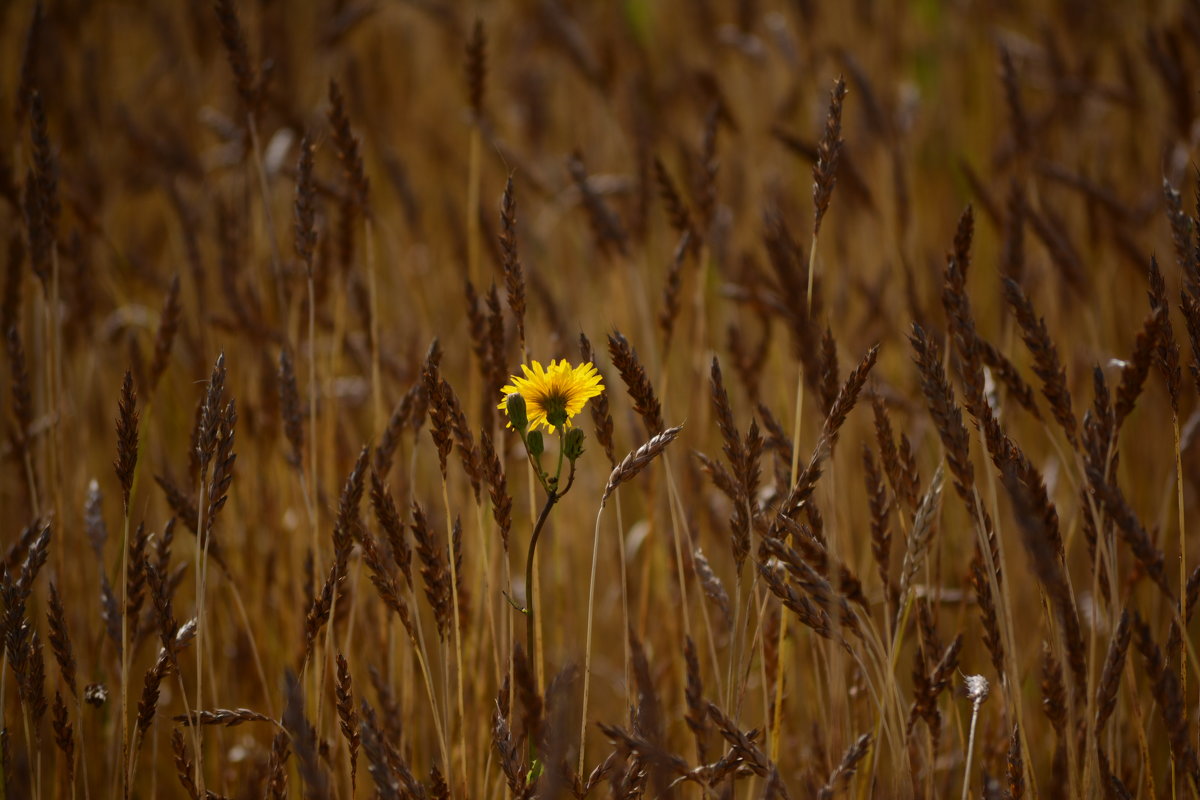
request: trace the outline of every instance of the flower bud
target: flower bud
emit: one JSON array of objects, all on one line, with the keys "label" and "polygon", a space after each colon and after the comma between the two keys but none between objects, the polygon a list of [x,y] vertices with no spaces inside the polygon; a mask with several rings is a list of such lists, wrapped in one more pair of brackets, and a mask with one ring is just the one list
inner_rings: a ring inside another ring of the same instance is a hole
[{"label": "flower bud", "polygon": [[528,426],[528,422],[525,398],[520,394],[515,392],[508,395],[506,401],[506,413],[513,428],[523,433]]},{"label": "flower bud", "polygon": [[565,406],[560,403],[556,403],[547,409],[546,420],[549,425],[556,430],[561,429],[566,423],[568,418]]},{"label": "flower bud", "polygon": [[583,446],[585,438],[584,430],[577,428],[573,428],[566,432],[563,445],[565,457],[573,463],[584,451]]},{"label": "flower bud", "polygon": [[544,451],[544,445],[542,433],[538,431],[531,431],[527,436],[526,441],[526,445],[529,452],[534,458],[540,457]]}]

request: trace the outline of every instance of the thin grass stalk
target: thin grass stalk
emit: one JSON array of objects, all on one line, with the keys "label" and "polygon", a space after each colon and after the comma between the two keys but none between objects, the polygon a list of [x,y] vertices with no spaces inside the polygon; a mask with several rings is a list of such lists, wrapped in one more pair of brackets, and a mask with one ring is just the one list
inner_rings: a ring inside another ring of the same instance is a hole
[{"label": "thin grass stalk", "polygon": [[[625,531],[621,500],[621,493],[619,489],[614,491],[618,530],[617,543],[619,551],[619,561],[621,588],[622,615],[623,631],[628,632],[630,628],[627,561]],[[631,707],[632,698],[630,694],[631,678],[631,653],[628,635],[623,635],[623,643],[624,686],[626,693],[626,707]]]},{"label": "thin grass stalk", "polygon": [[476,506],[476,522],[482,563],[480,573],[482,584],[481,603],[481,612],[486,614],[488,622],[488,627],[492,640],[493,665],[495,669],[497,683],[501,680],[503,675],[502,660],[500,653],[499,634],[493,605],[487,599],[492,597],[490,586],[491,580],[491,572],[494,566],[488,538],[486,534],[485,511],[482,499]]},{"label": "thin grass stalk", "polygon": [[[61,315],[57,313],[61,297],[60,270],[57,242],[51,242],[51,304],[46,309],[47,314],[53,312],[54,322],[48,327],[51,381],[50,406],[51,411],[50,428],[50,456],[48,478],[51,502],[57,519],[63,519],[60,453],[61,398],[63,382],[62,359],[62,324]],[[56,548],[56,563],[61,570],[61,548]]]},{"label": "thin grass stalk", "polygon": [[585,658],[583,676],[583,688],[577,773],[583,775],[585,767],[587,718],[590,685],[594,603],[594,595],[599,554],[601,519],[604,508],[603,501],[597,512],[594,528],[593,546],[589,580],[585,642]]},{"label": "thin grass stalk", "polygon": [[[800,437],[805,396],[804,365],[800,362],[798,371],[795,398],[795,410],[792,435],[793,448],[789,476],[789,485],[795,485],[799,470],[800,448]],[[812,301],[816,255],[819,236],[819,217],[810,247],[807,267],[806,290],[806,322],[810,320],[812,312]],[[788,661],[787,642],[785,634],[786,626],[781,624],[777,646],[781,664]],[[784,686],[784,670],[779,669],[776,681],[776,697],[781,699]],[[777,725],[771,732],[773,746],[780,738],[780,730]]]},{"label": "thin grass stalk", "polygon": [[972,700],[972,712],[969,738],[967,748],[963,783],[962,800],[968,800],[971,781],[971,766],[976,733],[976,728],[980,709],[988,694],[987,681],[981,676],[973,675],[966,678],[967,684],[968,698]]},{"label": "thin grass stalk", "polygon": [[[527,646],[532,650],[539,638],[535,631],[535,613],[536,605],[535,593],[529,590],[534,584],[536,569],[536,546],[550,512],[558,500],[557,493],[551,493],[544,504],[533,529],[526,561],[526,632]],[[534,672],[533,681],[540,694],[542,680],[539,659],[530,658],[530,669]]]},{"label": "thin grass stalk", "polygon": [[[121,716],[121,764],[126,763],[130,747],[128,725],[128,692],[130,661],[129,650],[127,598],[128,582],[128,554],[130,527],[130,521],[128,504],[126,502],[123,517],[123,529],[121,551]],[[130,776],[122,771],[121,787],[124,795],[128,797]]]},{"label": "thin grass stalk", "polygon": [[466,216],[468,255],[468,272],[471,282],[477,286],[482,285],[480,270],[481,239],[479,229],[479,220],[478,211],[480,202],[482,162],[482,139],[478,119],[471,126],[468,148],[468,176]]},{"label": "thin grass stalk", "polygon": [[252,108],[247,111],[247,124],[250,135],[253,155],[263,208],[271,259],[271,276],[278,312],[282,316],[285,310],[285,303],[281,275],[282,260],[277,239],[270,196],[254,110]]},{"label": "thin grass stalk", "polygon": [[[413,615],[415,634],[405,626],[413,647],[413,651],[418,660],[431,709],[439,746],[444,763],[450,764],[449,742],[445,731],[447,726],[443,724],[442,714],[439,710],[431,671],[428,665],[428,652],[420,614],[415,612]],[[411,608],[417,608],[416,590],[410,584],[408,594],[408,601]]]},{"label": "thin grass stalk", "polygon": [[[209,539],[203,536],[206,501],[206,484],[205,477],[202,473],[199,479],[195,557],[196,607],[197,628],[196,635],[196,684],[195,707],[198,709],[206,707],[203,700],[203,666],[202,653],[205,582],[204,577]],[[194,780],[199,791],[204,792],[203,755],[199,726],[193,726],[192,732],[195,750]]]},{"label": "thin grass stalk", "polygon": [[[1186,627],[1187,614],[1186,601],[1187,572],[1185,511],[1182,464],[1181,437],[1178,412],[1173,410],[1172,417],[1175,456],[1177,509],[1179,528],[1179,573],[1180,577],[1179,590],[1179,610],[1180,624]],[[1179,668],[1181,695],[1186,698],[1187,694],[1187,654],[1181,651]]]},{"label": "thin grass stalk", "polygon": [[[463,687],[463,667],[461,627],[458,586],[459,582],[456,563],[457,559],[454,550],[453,516],[448,495],[447,482],[443,474],[442,485],[442,496],[446,513],[447,537],[447,552],[449,564],[451,591],[456,673],[456,693],[459,718],[459,733],[461,753],[460,764],[462,784],[464,788],[468,785],[466,760],[467,754],[465,736],[466,721]],[[446,769],[452,769],[452,765],[448,764]]]},{"label": "thin grass stalk", "polygon": [[251,624],[245,605],[236,581],[226,576],[228,578],[225,582],[229,589],[245,631],[251,655],[262,690],[268,716],[275,717],[274,705],[271,699],[270,683],[268,681],[256,640],[253,634],[254,629]]},{"label": "thin grass stalk", "polygon": [[[544,673],[542,661],[540,625],[535,621],[534,633],[526,637],[530,660],[534,673],[534,684],[540,694],[544,689],[541,677]],[[532,603],[540,603],[540,582],[537,577],[540,563],[533,554],[532,541],[529,555],[536,559],[526,565],[526,579],[525,588],[527,609]],[[532,462],[526,459],[526,464],[528,475],[528,488],[530,521],[535,531],[539,530],[540,515],[533,510],[537,508],[535,489],[536,478]],[[532,647],[536,643],[538,648]]]},{"label": "thin grass stalk", "polygon": [[740,650],[744,643],[744,630],[746,626],[742,621],[743,610],[750,606],[747,594],[753,594],[756,581],[752,581],[750,585],[746,587],[741,570],[737,570],[735,577],[735,589],[733,627],[733,638],[729,650],[726,677],[725,694],[725,707],[730,708],[735,708],[735,691],[737,667],[740,662]]}]

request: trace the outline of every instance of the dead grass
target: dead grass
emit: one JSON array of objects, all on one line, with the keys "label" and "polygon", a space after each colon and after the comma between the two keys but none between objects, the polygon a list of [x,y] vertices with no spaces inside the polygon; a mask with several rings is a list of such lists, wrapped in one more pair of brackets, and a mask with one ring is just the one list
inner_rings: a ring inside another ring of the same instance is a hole
[{"label": "dead grass", "polygon": [[[426,798],[909,797],[1193,797],[1200,789],[1200,666],[1189,625],[1200,591],[1194,528],[1200,494],[1200,191],[1196,171],[1200,12],[1191,4],[857,5],[686,2],[392,3],[21,3],[0,9],[0,217],[3,242],[0,485],[0,797]],[[551,503],[497,405],[502,384],[524,362],[580,355],[602,372],[607,390],[580,418],[587,450]]]}]

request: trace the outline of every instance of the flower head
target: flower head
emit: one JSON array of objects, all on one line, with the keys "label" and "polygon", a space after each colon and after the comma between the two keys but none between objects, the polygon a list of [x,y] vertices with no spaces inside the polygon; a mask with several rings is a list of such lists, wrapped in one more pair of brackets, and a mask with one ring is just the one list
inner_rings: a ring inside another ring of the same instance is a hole
[{"label": "flower head", "polygon": [[540,425],[551,431],[570,426],[570,420],[583,409],[588,399],[598,395],[604,390],[601,377],[591,362],[572,367],[565,359],[560,361],[551,361],[545,370],[537,360],[530,365],[521,365],[525,377],[511,376],[510,383],[502,387],[503,401],[496,407],[507,411],[509,394],[517,394],[524,398],[529,429],[534,430]]}]

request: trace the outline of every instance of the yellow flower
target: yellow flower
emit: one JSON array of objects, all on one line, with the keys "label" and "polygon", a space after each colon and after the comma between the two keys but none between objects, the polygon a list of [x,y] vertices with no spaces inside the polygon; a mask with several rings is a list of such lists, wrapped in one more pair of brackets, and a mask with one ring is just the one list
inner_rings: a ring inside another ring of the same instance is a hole
[{"label": "yellow flower", "polygon": [[535,430],[539,424],[552,432],[561,427],[570,427],[570,419],[580,412],[590,398],[599,395],[604,390],[599,373],[591,362],[572,367],[565,359],[560,361],[552,360],[545,370],[537,360],[521,367],[525,377],[511,376],[510,383],[501,388],[504,399],[497,407],[502,410],[506,409],[508,395],[515,393],[525,399],[529,430]]}]

